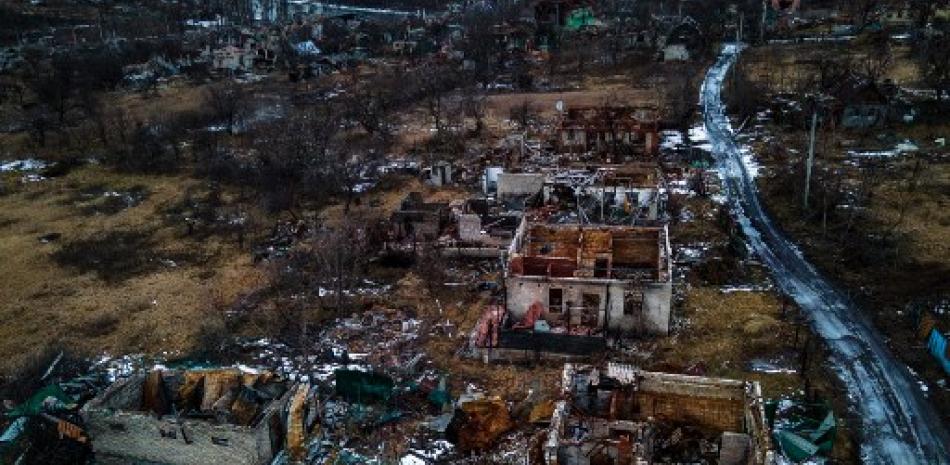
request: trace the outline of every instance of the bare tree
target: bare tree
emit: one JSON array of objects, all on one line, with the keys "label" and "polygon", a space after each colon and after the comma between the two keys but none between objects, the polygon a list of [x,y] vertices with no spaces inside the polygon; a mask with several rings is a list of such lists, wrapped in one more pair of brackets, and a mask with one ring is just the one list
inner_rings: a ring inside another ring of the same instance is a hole
[{"label": "bare tree", "polygon": [[892,63],[893,55],[888,34],[882,30],[871,34],[869,37],[870,50],[865,57],[865,72],[872,81],[878,81],[886,72]]},{"label": "bare tree", "polygon": [[938,100],[943,93],[950,93],[950,48],[947,44],[947,37],[950,33],[950,23],[944,20],[936,23],[935,28],[938,32],[934,32],[919,40],[915,41],[914,47],[917,60],[922,71],[924,80],[928,83],[937,94]]},{"label": "bare tree", "polygon": [[229,133],[233,133],[236,125],[239,124],[247,105],[247,100],[246,95],[240,86],[231,82],[227,82],[211,86],[208,91],[206,102],[209,107],[218,121],[221,122]]},{"label": "bare tree", "polygon": [[881,0],[853,0],[847,3],[853,21],[858,28],[862,29],[869,24],[875,12],[881,6]]}]

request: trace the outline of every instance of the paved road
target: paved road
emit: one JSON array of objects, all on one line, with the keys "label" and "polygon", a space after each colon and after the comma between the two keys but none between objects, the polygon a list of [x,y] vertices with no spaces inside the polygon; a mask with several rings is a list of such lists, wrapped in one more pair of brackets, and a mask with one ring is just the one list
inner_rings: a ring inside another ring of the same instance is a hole
[{"label": "paved road", "polygon": [[863,463],[889,465],[922,464],[950,464],[950,437],[930,403],[923,397],[917,384],[905,366],[892,355],[879,334],[856,305],[817,272],[770,220],[761,207],[755,185],[743,163],[720,97],[720,91],[727,72],[741,51],[741,45],[727,44],[705,78],[700,98],[704,111],[705,124],[729,200],[753,249],[771,269],[777,282],[806,312],[814,329],[827,343],[832,353],[832,362],[836,372],[847,388],[852,408],[859,414],[863,422],[858,432],[861,437],[861,455]]}]

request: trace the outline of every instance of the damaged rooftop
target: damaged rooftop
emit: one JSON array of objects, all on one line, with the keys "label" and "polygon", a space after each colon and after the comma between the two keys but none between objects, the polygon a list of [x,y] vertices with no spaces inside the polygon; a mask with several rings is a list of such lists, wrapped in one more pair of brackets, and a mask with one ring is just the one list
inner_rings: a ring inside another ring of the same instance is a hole
[{"label": "damaged rooftop", "polygon": [[509,265],[511,274],[523,276],[570,278],[626,279],[630,274],[645,273],[655,281],[667,281],[671,276],[670,251],[666,227],[637,227],[529,224],[513,242]]}]

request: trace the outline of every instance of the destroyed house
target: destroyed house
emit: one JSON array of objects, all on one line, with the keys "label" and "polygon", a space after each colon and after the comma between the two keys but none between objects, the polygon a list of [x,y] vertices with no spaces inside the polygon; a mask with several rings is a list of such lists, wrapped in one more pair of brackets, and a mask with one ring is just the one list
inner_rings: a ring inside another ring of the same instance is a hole
[{"label": "destroyed house", "polygon": [[667,335],[669,330],[672,289],[670,251],[666,227],[597,226],[532,224],[523,219],[509,248],[505,282],[505,305],[490,305],[471,333],[468,345],[468,355],[488,361],[525,361],[545,359],[568,361],[587,360],[604,352],[614,336]]},{"label": "destroyed house", "polygon": [[587,217],[596,219],[601,223],[620,224],[632,224],[634,220],[654,221],[658,219],[663,207],[660,192],[661,174],[657,165],[644,163],[628,163],[620,165],[604,165],[578,166],[549,172],[544,188],[543,200],[547,204],[565,200],[578,201],[582,203],[581,207],[589,209],[585,213]]},{"label": "destroyed house", "polygon": [[556,403],[550,426],[543,445],[543,460],[546,465],[632,465],[696,463],[717,463],[721,465],[772,465],[776,461],[767,425],[760,384],[753,382],[641,371],[628,365],[609,363],[606,368],[566,364],[562,376],[562,399]]},{"label": "destroyed house", "polygon": [[256,465],[269,463],[284,444],[282,411],[292,392],[284,382],[269,374],[253,374],[234,369],[171,371],[155,370],[148,374],[140,374],[118,381],[83,407],[81,413],[88,430],[97,458],[106,463],[146,463],[168,465]]},{"label": "destroyed house", "polygon": [[511,241],[521,221],[522,215],[520,211],[507,209],[504,204],[490,199],[476,198],[466,201],[463,209],[458,215],[458,237],[461,242],[506,247]]},{"label": "destroyed house", "polygon": [[598,152],[611,154],[615,156],[654,155],[658,152],[659,139],[657,122],[646,109],[637,109],[626,106],[608,107],[585,107],[569,108],[558,121],[556,146],[561,152],[572,153]]},{"label": "destroyed house", "polygon": [[600,226],[527,224],[517,233],[510,249],[506,283],[506,307],[515,327],[548,329],[552,332],[589,335],[625,334],[667,335],[669,327],[671,294],[672,290],[670,249],[666,227]]},{"label": "destroyed house", "polygon": [[418,241],[429,241],[437,239],[448,222],[449,212],[447,203],[426,203],[420,192],[410,192],[402,202],[399,210],[393,212],[390,218],[391,235],[395,241],[407,240]]}]

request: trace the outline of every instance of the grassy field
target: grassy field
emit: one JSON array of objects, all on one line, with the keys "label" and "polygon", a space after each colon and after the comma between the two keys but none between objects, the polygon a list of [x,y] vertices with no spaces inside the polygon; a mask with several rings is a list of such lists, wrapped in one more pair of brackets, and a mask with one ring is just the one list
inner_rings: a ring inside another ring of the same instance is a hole
[{"label": "grassy field", "polygon": [[[197,182],[180,176],[145,176],[119,175],[93,164],[65,176],[16,186],[15,191],[0,197],[0,256],[4,257],[0,273],[0,317],[5,323],[0,330],[0,372],[7,373],[46,347],[62,347],[83,355],[94,355],[99,352],[126,353],[132,352],[179,353],[190,351],[214,298],[227,300],[260,280],[261,273],[251,265],[248,253],[242,253],[233,242],[211,237],[201,241],[186,237],[184,227],[166,221],[166,210],[182,201],[186,190]],[[123,202],[116,206],[113,196],[134,190],[144,197],[139,204],[129,207]],[[125,233],[125,247],[101,242],[117,230]],[[45,243],[40,238],[49,234],[59,234],[59,238]],[[61,253],[73,245],[73,256]],[[62,263],[71,259],[82,266]]]}]

